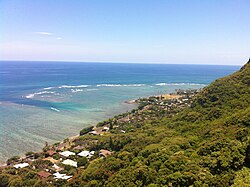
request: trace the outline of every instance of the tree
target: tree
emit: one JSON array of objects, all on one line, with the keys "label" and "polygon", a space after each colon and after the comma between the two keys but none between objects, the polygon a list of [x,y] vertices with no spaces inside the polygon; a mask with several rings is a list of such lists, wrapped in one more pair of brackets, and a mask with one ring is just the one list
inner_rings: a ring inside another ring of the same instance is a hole
[{"label": "tree", "polygon": [[3,187],[7,187],[9,183],[10,176],[6,174],[1,174],[0,177],[0,186]]},{"label": "tree", "polygon": [[7,160],[7,165],[9,165],[14,162],[18,161],[20,158],[19,156],[15,156],[11,157],[11,158]]},{"label": "tree", "polygon": [[77,165],[78,167],[82,166],[86,166],[88,162],[88,159],[86,157],[82,157],[78,159],[77,160]]}]

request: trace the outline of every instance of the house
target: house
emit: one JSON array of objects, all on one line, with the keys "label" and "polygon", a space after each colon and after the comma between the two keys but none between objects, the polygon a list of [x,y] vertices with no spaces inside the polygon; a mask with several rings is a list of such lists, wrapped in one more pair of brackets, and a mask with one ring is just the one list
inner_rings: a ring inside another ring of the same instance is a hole
[{"label": "house", "polygon": [[74,166],[72,167],[77,167],[77,162],[73,161],[74,160],[66,159],[68,160],[64,160],[62,163],[62,164],[67,165]]},{"label": "house", "polygon": [[59,154],[65,157],[68,157],[72,155],[75,155],[75,153],[70,151],[63,151],[65,152],[60,152]]},{"label": "house", "polygon": [[58,160],[57,160],[51,157],[46,157],[48,158],[44,158],[43,160],[47,160],[54,164],[58,163],[60,161]]},{"label": "house", "polygon": [[53,174],[55,179],[65,179],[66,180],[71,178],[73,176],[68,176],[65,174],[61,174],[58,172],[57,172]]},{"label": "house", "polygon": [[52,150],[48,150],[46,154],[49,156],[52,156],[57,153],[58,152],[56,152]]},{"label": "house", "polygon": [[94,135],[100,135],[100,133],[96,131],[92,131],[90,132],[89,133],[89,134]]},{"label": "house", "polygon": [[5,164],[1,164],[0,162],[0,169],[3,168],[7,167],[7,166],[6,162]]},{"label": "house", "polygon": [[17,164],[12,167],[15,167],[16,169],[20,168],[23,168],[29,166],[29,164],[27,163],[19,163],[21,164]]},{"label": "house", "polygon": [[90,152],[88,151],[83,151],[81,152],[77,155],[84,157],[88,157],[90,154]]},{"label": "house", "polygon": [[95,151],[90,151],[92,152],[87,151],[83,151],[81,152],[77,155],[84,157],[88,157],[89,158],[94,155]]},{"label": "house", "polygon": [[59,172],[60,171],[64,169],[60,167],[59,166],[55,164],[52,166],[55,170],[55,171]]},{"label": "house", "polygon": [[66,148],[68,144],[66,143],[61,143],[55,148],[58,150],[62,150]]},{"label": "house", "polygon": [[39,171],[37,174],[40,179],[45,179],[52,175],[52,174],[46,171]]},{"label": "house", "polygon": [[79,145],[73,148],[75,150],[81,150],[85,148],[85,146],[81,146]]},{"label": "house", "polygon": [[102,130],[102,131],[107,132],[109,131],[109,127],[105,126],[104,126]]},{"label": "house", "polygon": [[103,157],[107,157],[107,156],[112,154],[113,153],[107,150],[103,150],[103,149],[99,151],[99,155]]}]

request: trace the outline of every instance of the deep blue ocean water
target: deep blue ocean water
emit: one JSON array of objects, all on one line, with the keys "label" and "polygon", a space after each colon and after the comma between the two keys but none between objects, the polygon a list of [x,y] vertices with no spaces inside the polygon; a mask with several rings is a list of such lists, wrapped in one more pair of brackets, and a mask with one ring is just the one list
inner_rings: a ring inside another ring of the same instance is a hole
[{"label": "deep blue ocean water", "polygon": [[2,62],[0,64],[0,160],[3,160],[11,156],[24,153],[31,150],[35,151],[41,149],[46,141],[53,143],[69,136],[75,135],[84,127],[119,113],[132,109],[133,105],[125,104],[124,101],[135,99],[141,97],[163,93],[169,93],[179,88],[202,88],[216,79],[232,73],[241,68],[237,66],[188,65],[136,64],[92,63],[58,62]]}]

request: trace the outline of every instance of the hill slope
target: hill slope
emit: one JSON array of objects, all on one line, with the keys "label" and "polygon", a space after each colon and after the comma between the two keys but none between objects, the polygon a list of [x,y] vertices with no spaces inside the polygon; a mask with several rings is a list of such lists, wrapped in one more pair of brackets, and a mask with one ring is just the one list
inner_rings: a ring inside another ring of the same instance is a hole
[{"label": "hill slope", "polygon": [[249,141],[250,135],[249,131],[250,121],[250,61],[237,72],[233,74],[215,81],[201,92],[195,99],[191,107],[173,116],[169,116],[153,121],[148,121],[139,129],[132,133],[127,134],[126,138],[131,137],[131,141],[124,141],[125,137],[115,135],[111,135],[112,138],[121,142],[125,142],[123,147],[110,157],[90,163],[86,170],[81,173],[72,180],[69,186],[79,185],[94,186],[183,186],[228,186],[232,185],[237,186],[244,183],[249,186],[249,178],[247,182],[246,176],[250,177],[250,146]]},{"label": "hill slope", "polygon": [[[59,180],[49,184],[32,176],[28,181],[26,174],[22,173],[12,173],[8,170],[4,171],[0,177],[0,184],[4,179],[6,184],[35,184],[39,186],[108,186],[112,187],[117,186],[201,186],[250,186],[250,119],[250,61],[240,70],[233,74],[215,81],[205,88],[194,98],[191,107],[161,116],[156,119],[146,120],[142,123],[138,124],[127,124],[127,130],[125,134],[121,133],[109,133],[101,137],[89,136],[80,137],[76,142],[94,141],[98,140],[98,144],[90,144],[90,150],[110,149],[114,153],[102,159],[96,158],[89,162],[85,169],[76,170],[74,169],[69,171],[75,176],[68,182]],[[19,183],[14,181],[19,179]]]}]

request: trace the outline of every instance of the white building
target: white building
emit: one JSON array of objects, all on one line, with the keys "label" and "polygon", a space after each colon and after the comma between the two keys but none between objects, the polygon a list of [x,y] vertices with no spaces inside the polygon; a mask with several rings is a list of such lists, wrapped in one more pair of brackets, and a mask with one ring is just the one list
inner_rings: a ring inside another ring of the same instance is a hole
[{"label": "white building", "polygon": [[77,155],[84,157],[88,157],[90,154],[90,152],[88,151],[83,151],[81,152]]},{"label": "white building", "polygon": [[94,151],[88,152],[90,151],[83,151],[81,152],[77,155],[84,157],[88,157],[88,158],[94,155],[95,152]]},{"label": "white building", "polygon": [[63,156],[68,157],[72,155],[75,155],[75,153],[70,151],[66,151],[59,153],[59,154]]},{"label": "white building", "polygon": [[77,167],[77,162],[73,161],[74,160],[66,159],[68,160],[64,160],[62,163],[62,164],[67,165],[74,166],[72,167]]},{"label": "white building", "polygon": [[29,164],[27,163],[19,163],[21,164],[17,164],[12,167],[15,167],[16,169],[20,168],[23,168],[29,166]]},{"label": "white building", "polygon": [[100,135],[100,133],[96,131],[92,131],[90,132],[89,133],[89,134],[94,135]]},{"label": "white building", "polygon": [[57,172],[53,174],[55,179],[65,179],[66,180],[72,177],[73,176],[68,176],[65,174],[61,174],[58,172]]},{"label": "white building", "polygon": [[109,131],[109,127],[105,127],[107,126],[103,127],[103,131]]}]

